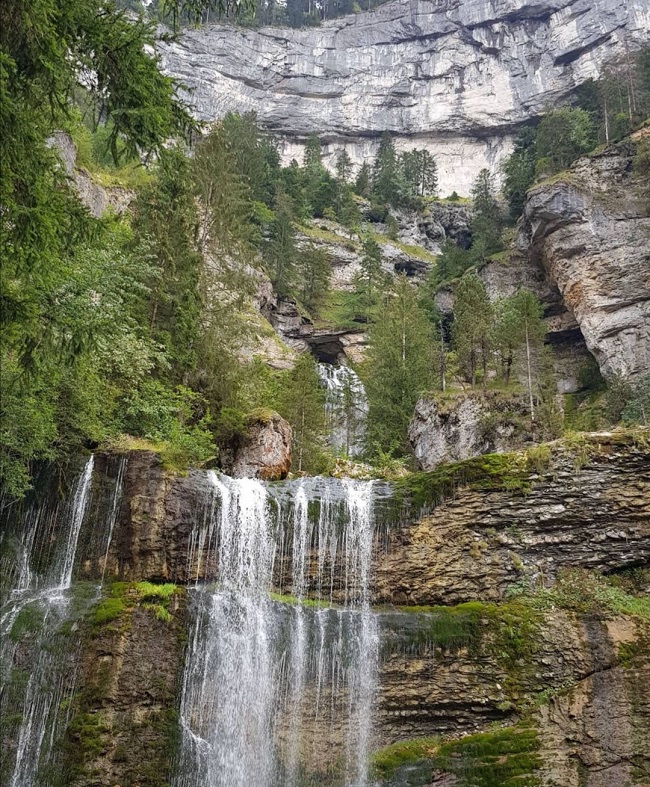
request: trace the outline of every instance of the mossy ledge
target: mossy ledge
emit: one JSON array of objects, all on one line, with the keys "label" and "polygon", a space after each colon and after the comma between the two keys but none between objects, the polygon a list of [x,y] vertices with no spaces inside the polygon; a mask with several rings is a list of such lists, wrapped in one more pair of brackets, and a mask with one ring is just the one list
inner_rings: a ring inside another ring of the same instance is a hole
[{"label": "mossy ledge", "polygon": [[569,434],[558,440],[534,446],[525,451],[487,454],[456,462],[442,464],[429,472],[415,472],[394,481],[395,499],[401,506],[417,513],[425,513],[454,495],[457,490],[463,487],[485,491],[503,491],[521,495],[529,494],[536,479],[541,475],[552,470],[554,458],[559,455],[572,455],[574,467],[578,470],[599,455],[605,455],[619,448],[629,446],[646,449],[650,446],[650,428],[636,428],[591,433]]},{"label": "mossy ledge", "polygon": [[374,776],[385,782],[395,775],[401,767],[422,761],[431,776],[449,774],[456,778],[455,784],[459,787],[538,787],[542,783],[539,775],[542,764],[539,752],[540,744],[536,730],[522,722],[516,726],[470,735],[460,739],[441,743],[432,738],[414,739],[393,744],[375,753],[372,759]]}]

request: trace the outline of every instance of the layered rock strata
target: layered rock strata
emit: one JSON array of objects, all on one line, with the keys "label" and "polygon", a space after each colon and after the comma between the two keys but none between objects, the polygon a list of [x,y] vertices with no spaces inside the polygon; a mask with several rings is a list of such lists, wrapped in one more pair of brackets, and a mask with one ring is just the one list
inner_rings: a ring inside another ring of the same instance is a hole
[{"label": "layered rock strata", "polygon": [[566,307],[575,318],[586,343],[605,376],[637,377],[650,372],[650,271],[647,260],[650,243],[650,210],[641,177],[636,175],[633,167],[634,143],[627,141],[577,161],[570,170],[534,187],[529,193],[517,242],[519,248],[527,254],[529,262],[545,271],[550,281],[558,290]]}]

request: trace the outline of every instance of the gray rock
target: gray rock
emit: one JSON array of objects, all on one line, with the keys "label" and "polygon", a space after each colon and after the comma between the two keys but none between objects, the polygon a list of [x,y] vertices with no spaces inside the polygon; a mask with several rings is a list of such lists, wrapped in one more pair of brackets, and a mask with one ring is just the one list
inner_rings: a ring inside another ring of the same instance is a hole
[{"label": "gray rock", "polygon": [[255,30],[214,25],[186,31],[178,41],[159,45],[164,68],[188,87],[187,95],[200,119],[211,121],[230,111],[256,111],[262,125],[281,139],[284,160],[301,159],[304,137],[315,131],[326,141],[325,157],[330,163],[338,148],[345,147],[357,164],[375,153],[380,134],[387,129],[396,135],[398,148],[426,147],[438,158],[440,194],[468,194],[473,179],[483,166],[498,171],[500,161],[510,152],[512,131],[520,124],[567,97],[579,83],[598,75],[604,63],[625,53],[624,46],[647,41],[650,36],[650,5],[647,0],[632,2],[601,0],[396,0],[374,10],[329,21],[317,28],[299,30],[274,28]]},{"label": "gray rock", "polygon": [[520,249],[526,252],[530,262],[543,268],[551,282],[557,287],[568,310],[574,315],[587,346],[598,362],[604,376],[637,377],[650,371],[650,271],[647,260],[650,246],[650,217],[642,183],[635,178],[632,167],[632,146],[627,142],[580,160],[567,172],[535,187],[529,193],[517,242]]},{"label": "gray rock", "polygon": [[279,480],[287,477],[291,464],[291,448],[292,432],[290,424],[277,413],[270,411],[254,413],[249,419],[247,434],[235,452],[231,473],[234,478],[258,478],[266,480]]}]

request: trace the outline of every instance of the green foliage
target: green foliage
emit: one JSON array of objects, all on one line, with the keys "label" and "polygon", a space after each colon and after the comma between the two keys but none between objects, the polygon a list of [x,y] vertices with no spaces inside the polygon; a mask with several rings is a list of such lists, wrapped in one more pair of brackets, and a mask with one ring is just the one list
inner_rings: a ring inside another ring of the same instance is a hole
[{"label": "green foliage", "polygon": [[582,614],[598,615],[607,617],[617,614],[635,615],[650,620],[650,599],[644,594],[633,595],[617,585],[617,577],[603,577],[595,572],[573,568],[560,570],[555,583],[550,588],[514,589],[510,596],[515,597],[520,593],[522,603],[536,610],[543,611],[559,608]]},{"label": "green foliage", "polygon": [[324,405],[324,392],[320,385],[313,357],[308,353],[302,353],[285,379],[284,387],[279,398],[278,412],[292,425],[292,468],[298,472],[307,472],[311,474],[317,474],[326,470],[329,463],[329,458],[325,448],[326,424]]},{"label": "green foliage", "polygon": [[425,759],[431,759],[435,753],[439,742],[437,738],[419,738],[400,742],[384,747],[372,755],[371,764],[374,777],[387,781],[400,767]]},{"label": "green foliage", "polygon": [[381,204],[398,205],[402,194],[402,183],[397,153],[390,133],[386,131],[382,136],[372,169],[372,196]]},{"label": "green foliage", "polygon": [[301,302],[309,311],[312,315],[317,316],[328,294],[331,274],[331,264],[325,251],[316,247],[313,243],[309,243],[297,252],[297,275],[299,279],[298,296]]},{"label": "green foliage", "polygon": [[271,278],[276,292],[282,297],[287,297],[292,293],[295,281],[296,254],[295,239],[295,233],[293,227],[293,216],[291,204],[286,194],[278,192],[274,206],[275,216],[271,231],[271,238],[265,256],[269,265]]},{"label": "green foliage", "polygon": [[19,642],[26,633],[30,634],[38,632],[43,622],[43,611],[36,605],[26,604],[20,611],[16,617],[11,627],[9,634],[9,639],[15,643]]},{"label": "green foliage", "polygon": [[123,598],[104,598],[96,607],[92,616],[92,622],[96,625],[104,625],[120,618],[125,611],[127,606]]},{"label": "green foliage", "polygon": [[415,512],[430,509],[454,494],[459,487],[468,486],[472,488],[486,490],[505,490],[513,492],[526,492],[530,488],[529,473],[526,467],[525,457],[517,454],[487,454],[458,462],[443,464],[432,471],[413,473],[395,482],[395,497],[397,501],[411,506]]},{"label": "green foliage", "polygon": [[536,160],[536,130],[527,126],[516,135],[513,153],[505,161],[503,165],[504,178],[503,193],[508,203],[510,218],[514,221],[522,214],[527,192],[534,181]]},{"label": "green foliage", "polygon": [[435,160],[431,154],[425,149],[414,149],[402,154],[400,158],[401,173],[405,186],[406,193],[411,197],[435,196],[438,188],[437,167]]},{"label": "green foliage", "polygon": [[417,400],[420,394],[432,386],[436,368],[435,347],[431,339],[429,323],[418,302],[417,294],[404,275],[400,276],[389,291],[382,312],[382,318],[370,326],[368,355],[360,371],[365,384],[369,405],[367,433],[369,451],[377,448],[400,455],[408,453],[407,427]]},{"label": "green foliage", "polygon": [[500,207],[496,199],[494,179],[489,170],[483,169],[479,173],[472,187],[472,220],[471,224],[472,240],[472,257],[475,262],[484,262],[490,254],[501,250],[502,246],[501,240],[502,224]]},{"label": "green foliage", "polygon": [[646,374],[635,382],[630,386],[630,395],[621,415],[624,424],[629,426],[636,424],[647,426],[650,424],[650,374]]},{"label": "green foliage", "polygon": [[455,291],[454,310],[454,321],[452,329],[452,344],[465,371],[474,387],[476,383],[477,370],[480,361],[483,368],[483,381],[487,376],[487,367],[489,359],[491,331],[493,312],[483,282],[476,274],[468,272],[461,278]]},{"label": "green foliage", "polygon": [[560,171],[571,165],[575,159],[593,149],[595,142],[595,133],[593,123],[588,113],[582,109],[564,108],[545,114],[542,118],[538,127],[536,140],[537,156],[536,173],[550,175]]}]

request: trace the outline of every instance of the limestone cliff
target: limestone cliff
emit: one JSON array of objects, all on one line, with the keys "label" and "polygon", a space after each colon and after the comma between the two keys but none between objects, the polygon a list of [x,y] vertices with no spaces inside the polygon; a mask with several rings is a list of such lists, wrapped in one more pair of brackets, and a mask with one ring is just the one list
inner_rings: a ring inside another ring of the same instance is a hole
[{"label": "limestone cliff", "polygon": [[568,171],[534,187],[529,193],[517,242],[520,249],[526,253],[530,264],[540,266],[559,291],[566,307],[574,315],[587,346],[597,360],[604,375],[632,377],[647,373],[650,368],[650,270],[647,259],[650,246],[650,215],[641,180],[635,173],[632,164],[635,143],[627,141],[578,160]]},{"label": "limestone cliff", "polygon": [[216,25],[185,31],[177,42],[159,46],[164,68],[184,82],[198,118],[211,121],[230,111],[256,111],[262,125],[282,139],[285,160],[300,156],[301,143],[309,133],[318,133],[328,144],[326,156],[344,145],[356,163],[374,153],[379,135],[387,129],[396,135],[398,148],[427,147],[437,156],[441,194],[466,193],[481,167],[498,168],[499,161],[509,152],[511,133],[518,125],[567,97],[579,82],[598,75],[604,63],[623,54],[625,40],[633,46],[650,38],[650,7],[647,1],[612,3],[607,0],[511,0],[496,2],[476,0],[395,0],[372,11],[330,21],[315,29],[240,29]]}]

